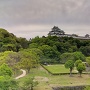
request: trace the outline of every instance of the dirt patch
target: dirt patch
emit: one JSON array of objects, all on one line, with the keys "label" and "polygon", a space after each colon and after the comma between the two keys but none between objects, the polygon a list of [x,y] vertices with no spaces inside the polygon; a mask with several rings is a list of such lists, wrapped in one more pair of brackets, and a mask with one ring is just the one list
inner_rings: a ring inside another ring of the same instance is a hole
[{"label": "dirt patch", "polygon": [[50,80],[46,77],[36,76],[34,80],[35,81],[43,81],[48,82]]}]

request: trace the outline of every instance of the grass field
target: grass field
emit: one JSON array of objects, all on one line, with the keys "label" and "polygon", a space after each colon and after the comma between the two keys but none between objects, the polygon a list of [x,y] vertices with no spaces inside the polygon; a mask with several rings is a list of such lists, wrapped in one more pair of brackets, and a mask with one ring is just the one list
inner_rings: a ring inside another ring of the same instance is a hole
[{"label": "grass field", "polygon": [[[40,66],[38,69],[35,68],[31,70],[30,74],[29,74],[22,78],[18,80],[20,85],[22,85],[26,78],[30,77],[34,77],[34,80],[37,81],[38,81],[38,85],[34,87],[34,90],[52,90],[52,87],[65,86],[69,86],[84,85],[90,85],[90,75],[88,74],[82,74],[82,78],[81,76],[80,78],[78,74],[73,75],[73,77],[69,77],[69,74],[65,75],[52,75],[48,73],[45,69]],[[66,71],[67,69],[67,71],[68,73],[68,69],[67,68],[65,71],[64,69],[64,73]],[[52,69],[54,67],[53,65]],[[63,71],[63,70],[60,70],[62,71]]]},{"label": "grass field", "polygon": [[[70,72],[69,69],[65,68],[66,67],[62,64],[58,64],[60,65],[49,65],[45,66],[44,64],[44,66],[47,70],[54,74],[57,73],[69,73]],[[72,72],[73,73],[77,73],[76,69],[74,68]]]}]

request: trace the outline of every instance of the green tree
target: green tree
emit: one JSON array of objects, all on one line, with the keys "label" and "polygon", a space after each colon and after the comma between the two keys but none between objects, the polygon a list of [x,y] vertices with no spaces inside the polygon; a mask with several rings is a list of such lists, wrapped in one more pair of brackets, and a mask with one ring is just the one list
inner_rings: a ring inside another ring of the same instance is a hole
[{"label": "green tree", "polygon": [[82,55],[82,52],[74,52],[73,55],[74,57],[74,61],[79,60],[85,61],[86,59],[86,58],[83,53]]},{"label": "green tree", "polygon": [[13,73],[11,68],[6,64],[2,64],[0,67],[0,76],[2,76],[6,75],[11,77]]},{"label": "green tree", "polygon": [[16,81],[13,79],[9,77],[0,76],[0,90],[19,90],[18,87],[19,89],[18,85],[17,81]]},{"label": "green tree", "polygon": [[88,57],[87,56],[86,61],[90,66],[90,57]]},{"label": "green tree", "polygon": [[16,47],[15,44],[7,44],[2,46],[2,51],[16,51]]},{"label": "green tree", "polygon": [[86,68],[84,62],[83,64],[81,60],[77,60],[75,63],[77,69],[80,75],[80,78],[82,73]]},{"label": "green tree", "polygon": [[45,57],[45,58],[50,59],[51,59],[51,62],[50,63],[60,62],[60,55],[59,57],[60,54],[56,49],[48,45],[43,45],[38,48],[43,52],[43,53]]},{"label": "green tree", "polygon": [[79,50],[86,56],[90,56],[90,46],[81,46]]},{"label": "green tree", "polygon": [[17,52],[12,52],[12,51],[8,53],[8,55],[5,60],[5,64],[6,62],[11,69],[12,67],[13,72],[14,70],[13,74],[15,75],[20,68],[19,68],[18,64],[21,60],[21,57],[19,53]]},{"label": "green tree", "polygon": [[4,62],[5,63],[14,70],[16,69],[14,68],[18,68],[17,63],[20,61],[21,57],[19,53],[17,52],[10,51],[7,51],[0,53],[0,64],[1,66]]},{"label": "green tree", "polygon": [[72,76],[72,71],[74,67],[74,63],[73,60],[68,60],[65,64],[65,68],[69,68],[70,70],[70,76]]},{"label": "green tree", "polygon": [[25,49],[28,48],[29,44],[29,41],[25,38],[20,37],[19,39],[18,37],[18,41],[22,47],[23,48]]},{"label": "green tree", "polygon": [[39,56],[35,53],[31,51],[29,50],[31,49],[27,49],[19,52],[21,56],[21,59],[19,63],[20,68],[22,68],[27,69],[28,73],[30,72],[31,68],[36,67],[38,66]]},{"label": "green tree", "polygon": [[85,64],[83,63],[79,63],[77,69],[80,75],[80,78],[82,73],[85,69]]},{"label": "green tree", "polygon": [[60,55],[60,62],[63,63],[67,62],[69,60],[74,60],[73,53],[64,53]]},{"label": "green tree", "polygon": [[37,85],[38,83],[36,80],[35,82],[33,77],[31,77],[33,78],[29,77],[25,79],[22,89],[27,90],[33,90],[33,87]]},{"label": "green tree", "polygon": [[78,67],[78,64],[83,62],[81,60],[77,60],[75,63],[75,66]]},{"label": "green tree", "polygon": [[30,45],[29,43],[29,48],[38,48],[38,44],[36,43],[31,43]]},{"label": "green tree", "polygon": [[0,52],[4,51],[8,51],[6,50],[11,51],[19,51],[21,47],[22,48],[27,48],[28,46],[28,41],[24,38],[18,38],[13,34],[8,32],[7,30],[0,28]]}]

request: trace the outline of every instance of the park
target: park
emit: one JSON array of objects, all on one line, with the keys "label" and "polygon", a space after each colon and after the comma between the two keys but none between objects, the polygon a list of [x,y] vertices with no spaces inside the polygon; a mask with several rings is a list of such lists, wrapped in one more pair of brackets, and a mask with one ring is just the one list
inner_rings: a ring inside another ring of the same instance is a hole
[{"label": "park", "polygon": [[[0,51],[0,86],[1,84],[0,89],[3,90],[64,90],[90,90],[90,46],[90,40],[84,40],[78,39],[71,37],[64,37],[50,36],[44,37],[46,36],[41,37],[37,36],[35,38],[28,40],[27,40],[24,38],[18,38],[11,33],[4,29],[0,29],[1,42],[0,44],[1,46]],[[56,31],[60,30],[60,29],[56,27]]]},{"label": "park", "polygon": [[[41,65],[37,68],[35,68],[31,70],[30,74],[29,74],[26,76],[20,79],[19,81],[23,81],[21,82],[21,86],[24,80],[25,79],[29,77],[35,76],[34,77],[34,81],[37,81],[38,83],[34,88],[34,90],[53,90],[58,87],[63,87],[61,88],[69,87],[69,86],[72,87],[76,87],[81,86],[81,87],[85,86],[83,87],[90,85],[90,75],[89,73],[85,73],[85,71],[82,75],[82,77],[79,77],[79,75],[77,71],[75,70],[77,69],[73,70],[73,75],[71,78],[69,75],[69,69],[67,69],[63,66],[65,65],[53,65],[43,66],[45,67],[44,69]],[[47,71],[48,69],[51,73],[52,71],[52,74]],[[58,76],[57,74],[58,72]],[[57,90],[59,90],[58,88]],[[63,89],[59,89],[61,90]],[[66,88],[65,90],[67,90]]]}]

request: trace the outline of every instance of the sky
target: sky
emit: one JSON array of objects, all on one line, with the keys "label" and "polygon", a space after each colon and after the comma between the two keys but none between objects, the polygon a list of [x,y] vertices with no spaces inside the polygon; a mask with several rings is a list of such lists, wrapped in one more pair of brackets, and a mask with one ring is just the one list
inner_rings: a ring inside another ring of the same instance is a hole
[{"label": "sky", "polygon": [[28,39],[33,38],[37,36],[46,36],[53,27],[53,26],[57,26],[61,29],[67,34],[76,34],[80,36],[87,34],[90,34],[90,0],[0,0],[0,28],[3,28],[9,31],[9,32],[14,34],[18,37],[24,37]]}]

